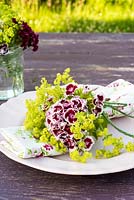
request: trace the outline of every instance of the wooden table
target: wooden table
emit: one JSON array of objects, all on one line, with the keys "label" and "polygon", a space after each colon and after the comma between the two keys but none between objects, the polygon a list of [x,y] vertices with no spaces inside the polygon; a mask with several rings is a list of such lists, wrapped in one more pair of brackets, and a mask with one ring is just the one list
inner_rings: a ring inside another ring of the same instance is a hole
[{"label": "wooden table", "polygon": [[[29,51],[25,52],[25,66],[24,71],[25,87],[25,91],[34,90],[35,85],[38,85],[42,76],[45,76],[51,83],[57,72],[62,72],[66,67],[70,67],[75,80],[82,83],[99,84],[105,85],[117,79],[122,78],[134,83],[134,34],[63,34],[42,34],[40,36],[40,47],[38,53],[33,53]],[[133,169],[123,172],[112,174],[93,176],[84,176],[62,175],[39,171],[17,163],[9,159],[0,152],[0,200],[42,200],[40,199],[49,200],[76,200],[80,199],[85,200],[134,200],[134,171]]]}]

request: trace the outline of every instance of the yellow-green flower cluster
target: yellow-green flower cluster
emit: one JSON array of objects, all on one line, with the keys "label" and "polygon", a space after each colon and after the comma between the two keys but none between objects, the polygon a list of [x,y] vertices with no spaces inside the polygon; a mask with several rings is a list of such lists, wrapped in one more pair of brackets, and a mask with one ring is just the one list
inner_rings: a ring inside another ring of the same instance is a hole
[{"label": "yellow-green flower cluster", "polygon": [[[13,23],[12,19],[17,17],[18,16],[16,12],[15,12],[8,6],[1,2],[0,3],[0,44],[4,44],[4,43],[9,45],[10,46],[14,46],[15,44],[15,47],[17,43],[21,41],[17,41],[18,36],[16,35],[18,35],[18,31],[20,28],[21,27],[17,24]],[[21,19],[16,20],[19,22],[20,20]]]},{"label": "yellow-green flower cluster", "polygon": [[125,147],[126,151],[131,152],[133,152],[134,150],[134,143],[132,142],[128,142],[126,146]]},{"label": "yellow-green flower cluster", "polygon": [[[74,136],[74,137],[76,140],[80,140],[78,143],[78,148],[84,150],[82,149],[86,149],[85,147],[85,143],[81,141],[85,136],[92,136],[97,139],[99,138],[97,137],[103,137],[107,135],[108,134],[108,130],[104,121],[101,117],[96,118],[94,114],[90,114],[86,112],[81,112],[76,114],[77,121],[71,126],[71,132],[73,132]],[[70,151],[70,156],[72,159],[73,160],[80,162],[86,162],[87,160],[88,159],[92,157],[92,153],[85,150],[85,151],[81,153],[81,156],[79,153],[77,149],[75,151],[71,152]]]},{"label": "yellow-green flower cluster", "polygon": [[65,146],[59,141],[57,141],[53,135],[49,132],[45,126],[45,120],[46,118],[44,110],[46,108],[42,108],[42,105],[46,107],[48,109],[52,104],[56,102],[60,99],[64,97],[64,88],[59,85],[60,84],[67,84],[68,82],[69,81],[74,82],[72,78],[69,74],[70,70],[68,67],[64,72],[63,74],[58,74],[54,82],[55,86],[54,87],[50,84],[49,84],[45,78],[42,78],[40,87],[36,87],[36,99],[34,100],[26,100],[26,104],[27,110],[26,117],[24,123],[25,129],[31,131],[33,136],[42,142],[47,142],[52,145],[55,146],[57,151],[61,152],[65,152],[66,150]]},{"label": "yellow-green flower cluster", "polygon": [[85,151],[82,155],[80,155],[78,150],[73,150],[75,151],[70,152],[70,158],[75,161],[85,163],[87,162],[87,159],[92,158],[92,153],[90,152]]},{"label": "yellow-green flower cluster", "polygon": [[57,73],[56,79],[55,79],[53,83],[54,83],[55,87],[57,84],[58,86],[63,85],[74,82],[73,78],[71,77],[69,73],[70,73],[70,68],[66,68],[63,74],[59,73]]},{"label": "yellow-green flower cluster", "polygon": [[95,118],[94,114],[90,114],[85,112],[80,112],[76,114],[77,121],[72,125],[70,129],[73,134],[74,134],[74,138],[76,139],[80,139],[83,137],[83,133],[85,130],[86,134],[87,135],[94,136],[94,134],[96,131],[95,123],[93,122],[96,120],[96,116]]},{"label": "yellow-green flower cluster", "polygon": [[[121,137],[120,138],[116,138],[111,135],[107,135],[104,139],[103,142],[104,148],[99,150],[96,150],[96,158],[110,158],[116,156],[120,154],[124,147],[124,145],[123,141]],[[107,149],[106,147],[110,147],[112,149]]]}]

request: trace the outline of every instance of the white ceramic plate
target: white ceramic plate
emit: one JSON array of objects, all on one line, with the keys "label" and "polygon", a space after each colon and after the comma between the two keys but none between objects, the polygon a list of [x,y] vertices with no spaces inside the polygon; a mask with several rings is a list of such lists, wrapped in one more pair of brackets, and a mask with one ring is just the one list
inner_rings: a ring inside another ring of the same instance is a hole
[{"label": "white ceramic plate", "polygon": [[[0,146],[0,151],[8,157],[13,160],[20,163],[30,167],[44,171],[57,173],[61,174],[84,175],[94,175],[110,173],[118,172],[123,171],[134,168],[134,153],[123,153],[119,156],[108,159],[96,159],[94,158],[90,160],[86,164],[74,162],[70,160],[68,154],[59,156],[38,158],[24,159],[19,158],[15,155],[2,146]],[[22,125],[24,120],[26,111],[25,104],[25,99],[34,99],[35,97],[35,92],[26,92],[17,97],[13,98],[9,100],[5,103],[0,106],[0,128],[5,127]],[[124,118],[116,119],[115,118],[114,123],[124,130],[131,132],[134,130],[134,119],[129,119],[125,117]],[[109,127],[110,132],[111,132],[118,136],[120,135],[121,137],[121,134],[116,131],[111,127]],[[124,141],[126,142],[131,139],[126,136],[124,137]],[[96,147],[101,146],[101,142],[99,141],[96,145]],[[2,138],[0,135],[0,140],[2,140]],[[93,151],[95,150],[94,148]]]}]

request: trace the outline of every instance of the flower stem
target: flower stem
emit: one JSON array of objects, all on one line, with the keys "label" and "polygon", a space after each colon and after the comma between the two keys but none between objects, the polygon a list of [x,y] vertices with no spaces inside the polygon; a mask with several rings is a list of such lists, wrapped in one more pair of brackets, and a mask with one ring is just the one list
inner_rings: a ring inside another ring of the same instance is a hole
[{"label": "flower stem", "polygon": [[134,118],[134,116],[127,114],[120,110],[114,106],[110,105],[107,105],[107,107],[109,107],[117,111],[125,116],[132,118]]},{"label": "flower stem", "polygon": [[116,126],[117,125],[114,125],[112,121],[108,118],[107,114],[103,112],[102,115],[107,121],[108,123],[121,133],[123,133],[123,134],[128,136],[134,138],[134,135],[131,134],[126,132],[127,131],[124,131]]},{"label": "flower stem", "polygon": [[118,105],[127,106],[128,104],[127,103],[123,103],[113,102],[104,102],[105,107],[106,106],[111,105]]}]

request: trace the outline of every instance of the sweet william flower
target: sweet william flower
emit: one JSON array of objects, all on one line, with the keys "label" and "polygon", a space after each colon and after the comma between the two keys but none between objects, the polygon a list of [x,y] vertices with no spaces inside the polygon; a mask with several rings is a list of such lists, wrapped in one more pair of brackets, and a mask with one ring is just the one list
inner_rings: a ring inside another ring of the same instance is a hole
[{"label": "sweet william flower", "polygon": [[72,109],[68,109],[65,114],[64,116],[65,116],[66,121],[70,124],[74,123],[76,121],[76,117],[75,116],[76,112]]},{"label": "sweet william flower", "polygon": [[75,140],[68,138],[66,138],[63,143],[64,143],[64,144],[67,148],[71,150],[74,149],[74,148],[76,144]]},{"label": "sweet william flower", "polygon": [[66,95],[72,95],[77,87],[78,86],[72,83],[71,83],[67,85],[66,88]]},{"label": "sweet william flower", "polygon": [[46,150],[50,150],[53,149],[53,146],[48,144],[46,144],[43,146]]},{"label": "sweet william flower", "polygon": [[75,115],[79,112],[83,112],[86,110],[87,110],[86,104],[87,104],[86,100],[82,99],[81,98],[76,96],[69,100],[70,99],[62,99],[58,102],[52,105],[46,113],[46,121],[45,123],[49,131],[59,140],[70,150],[72,151],[72,150],[77,148],[77,140],[74,139],[73,134],[70,129],[71,125],[77,120]]},{"label": "sweet william flower", "polygon": [[103,112],[103,106],[104,100],[104,96],[100,94],[99,93],[96,97],[96,98],[93,99],[94,109],[93,107],[92,111],[95,115],[96,116],[97,116]]},{"label": "sweet william flower", "polygon": [[70,126],[68,125],[66,125],[64,129],[69,135],[72,135],[73,134],[70,129]]},{"label": "sweet william flower", "polygon": [[94,141],[92,137],[87,136],[84,140],[84,141],[86,148],[87,150],[88,148],[88,151],[91,149],[94,143]]}]

